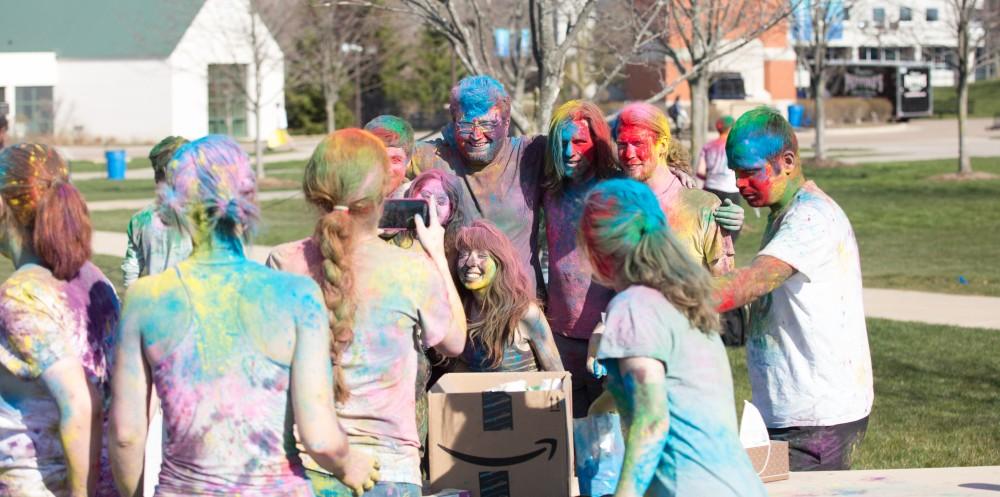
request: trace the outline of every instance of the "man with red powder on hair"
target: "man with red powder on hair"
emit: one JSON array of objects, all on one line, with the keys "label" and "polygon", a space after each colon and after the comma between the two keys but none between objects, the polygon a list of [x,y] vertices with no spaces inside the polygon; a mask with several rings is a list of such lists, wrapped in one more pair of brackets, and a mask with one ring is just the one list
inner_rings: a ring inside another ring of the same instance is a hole
[{"label": "man with red powder on hair", "polygon": [[631,178],[644,183],[651,188],[658,199],[674,234],[688,250],[693,259],[715,275],[724,274],[733,268],[735,254],[730,236],[719,227],[722,222],[729,228],[738,230],[742,223],[743,215],[742,209],[737,206],[732,210],[719,209],[721,203],[714,196],[701,190],[688,188],[669,170],[666,160],[671,140],[669,121],[664,113],[654,106],[646,103],[636,102],[624,106],[612,127],[617,143],[619,161],[624,172]]}]

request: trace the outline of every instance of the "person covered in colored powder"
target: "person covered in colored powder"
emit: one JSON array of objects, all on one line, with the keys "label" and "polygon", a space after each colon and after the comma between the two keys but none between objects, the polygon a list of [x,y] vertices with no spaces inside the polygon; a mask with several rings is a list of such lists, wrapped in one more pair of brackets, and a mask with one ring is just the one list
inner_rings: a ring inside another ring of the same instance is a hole
[{"label": "person covered in colored powder", "polygon": [[671,139],[669,121],[662,111],[650,104],[635,102],[627,105],[622,109],[614,123],[613,130],[617,143],[620,166],[628,176],[649,186],[657,197],[674,235],[687,250],[688,255],[714,275],[724,274],[733,268],[735,254],[730,237],[724,232],[720,223],[725,223],[727,228],[736,228],[742,225],[743,213],[739,206],[733,206],[733,210],[717,210],[721,203],[711,195],[701,190],[685,187],[681,182],[667,167],[667,156]]},{"label": "person covered in colored powder", "polygon": [[[317,147],[305,168],[304,197],[323,212],[312,237],[276,247],[267,261],[271,267],[310,276],[320,283],[330,317],[332,361],[335,365],[337,412],[348,434],[352,449],[375,457],[381,468],[381,481],[367,494],[374,497],[421,496],[420,455],[414,396],[419,354],[432,346],[445,357],[460,355],[466,343],[466,322],[460,299],[449,272],[443,244],[444,232],[434,208],[430,210],[429,228],[416,216],[417,235],[427,254],[419,254],[380,240],[376,226],[381,215],[385,185],[389,180],[389,158],[381,141],[369,132],[346,128],[328,135]],[[318,496],[350,496],[352,491],[326,471],[307,463],[307,472]]]},{"label": "person covered in colored powder", "polygon": [[[122,269],[124,286],[128,288],[139,277],[160,273],[189,256],[192,250],[190,237],[176,227],[169,227],[157,213],[157,206],[155,202],[133,215],[127,227],[127,247]],[[154,173],[154,180],[158,187],[166,183],[166,169],[176,150],[189,141],[181,137],[171,136],[164,139],[151,149],[149,157]]]},{"label": "person covered in colored powder", "polygon": [[387,185],[387,198],[403,198],[409,186],[406,182],[406,174],[410,167],[410,161],[414,151],[414,132],[411,125],[405,120],[399,117],[391,115],[380,115],[368,122],[364,128],[382,140],[390,159],[390,180]]},{"label": "person covered in colored powder", "polygon": [[462,286],[461,292],[469,322],[469,340],[462,357],[462,364],[474,372],[564,371],[547,320],[535,300],[524,266],[507,237],[496,227],[487,221],[477,220],[459,232],[456,242],[458,251],[457,274]]},{"label": "person covered in colored powder", "polygon": [[493,223],[510,239],[520,260],[530,270],[527,275],[533,291],[539,292],[542,281],[538,250],[538,233],[542,188],[542,173],[545,150],[545,136],[509,136],[511,99],[503,85],[491,77],[479,75],[463,78],[451,89],[450,102],[451,121],[442,131],[443,139],[418,144],[413,160],[411,175],[427,169],[442,169],[457,176],[465,186],[465,203],[461,208],[469,218],[483,218]]},{"label": "person covered in colored powder", "polygon": [[654,193],[646,186],[633,180],[615,179],[597,185],[587,197],[579,233],[597,279],[618,292],[607,308],[606,326],[597,356],[608,371],[608,390],[612,392],[626,428],[624,460],[615,497],[660,496],[766,496],[766,492],[738,438],[732,378],[728,358],[717,330],[719,317],[711,305],[711,278],[701,264],[690,256],[690,250],[675,237]]},{"label": "person covered in colored powder", "polygon": [[34,144],[17,144],[0,152],[0,253],[13,262],[15,270],[0,287],[0,494],[15,496],[116,496],[106,458],[102,456],[102,430],[107,396],[107,351],[119,316],[119,303],[112,284],[89,259],[91,254],[91,225],[86,205],[79,191],[69,182],[67,165],[51,147]]},{"label": "person covered in colored powder", "polygon": [[[436,210],[438,222],[445,228],[444,244],[449,267],[453,267],[457,252],[454,246],[454,240],[460,228],[468,225],[471,221],[468,217],[466,212],[460,208],[464,201],[464,188],[461,182],[457,177],[442,170],[431,169],[421,173],[410,182],[404,197],[410,199],[422,199],[430,203],[429,208]],[[424,252],[415,230],[404,230],[390,238],[393,243],[403,248]]]},{"label": "person covered in colored powder", "polygon": [[258,220],[255,179],[246,154],[231,138],[211,135],[181,147],[167,169],[168,186],[159,190],[162,216],[191,235],[194,248],[191,257],[160,274],[137,280],[128,292],[116,341],[111,412],[111,453],[116,482],[122,495],[135,495],[141,479],[147,426],[147,400],[153,382],[161,399],[165,427],[164,456],[155,495],[165,497],[198,495],[313,496],[294,443],[293,426],[311,458],[361,491],[378,478],[374,459],[350,448],[333,407],[332,370],[328,354],[330,339],[329,326],[319,287],[308,278],[276,272],[245,258],[244,247]]},{"label": "person covered in colored powder", "polygon": [[[698,163],[697,174],[698,178],[704,181],[704,190],[717,196],[724,205],[739,205],[740,199],[739,191],[736,185],[736,179],[734,171],[727,166],[727,158],[725,148],[728,135],[734,123],[732,116],[727,115],[720,117],[714,125],[721,136],[710,141],[703,146]],[[738,237],[739,229],[729,230],[734,240]]]},{"label": "person covered in colored powder", "polygon": [[[437,169],[431,169],[419,174],[409,185],[405,197],[411,199],[421,199],[427,201],[436,212],[437,219],[445,231],[443,240],[446,259],[449,268],[454,268],[457,255],[455,240],[460,229],[469,224],[464,212],[457,207],[462,205],[463,188],[457,177]],[[418,368],[416,388],[416,406],[418,431],[422,446],[426,440],[428,427],[427,408],[427,387],[446,371],[446,361],[437,354],[431,348],[418,355]],[[426,255],[415,229],[401,231],[393,236],[390,241],[400,247]],[[450,277],[455,281],[456,276],[452,273]]]},{"label": "person covered in colored powder", "polygon": [[752,207],[767,207],[771,210],[758,254],[750,264],[717,280],[715,296],[723,311],[752,302],[747,347],[747,363],[754,400],[773,439],[789,441],[791,470],[849,470],[853,453],[863,440],[874,398],[872,369],[862,297],[862,280],[858,248],[850,222],[841,208],[814,183],[803,176],[795,132],[780,112],[760,106],[738,118],[725,144],[729,165],[736,173],[740,193]]},{"label": "person covered in colored powder", "polygon": [[548,272],[546,312],[564,368],[572,374],[574,417],[586,417],[589,406],[603,391],[600,381],[587,370],[588,340],[601,321],[601,315],[615,292],[593,281],[591,269],[578,243],[577,231],[585,197],[591,188],[599,182],[620,174],[616,166],[615,153],[608,126],[600,109],[591,102],[572,100],[559,107],[553,114],[548,133],[548,152],[546,156],[543,204],[545,212]]},{"label": "person covered in colored powder", "polygon": [[9,126],[8,121],[5,115],[0,115],[0,150],[4,149]]}]

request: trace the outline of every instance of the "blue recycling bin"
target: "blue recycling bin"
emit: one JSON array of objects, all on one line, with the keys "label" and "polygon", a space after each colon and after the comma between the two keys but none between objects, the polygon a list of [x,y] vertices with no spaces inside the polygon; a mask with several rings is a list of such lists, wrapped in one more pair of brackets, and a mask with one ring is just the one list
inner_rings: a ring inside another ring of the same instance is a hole
[{"label": "blue recycling bin", "polygon": [[793,127],[798,128],[802,126],[803,117],[804,113],[804,106],[797,104],[792,104],[788,106],[788,121]]},{"label": "blue recycling bin", "polygon": [[107,167],[107,178],[110,180],[124,180],[126,171],[126,152],[123,150],[110,150],[105,152]]}]

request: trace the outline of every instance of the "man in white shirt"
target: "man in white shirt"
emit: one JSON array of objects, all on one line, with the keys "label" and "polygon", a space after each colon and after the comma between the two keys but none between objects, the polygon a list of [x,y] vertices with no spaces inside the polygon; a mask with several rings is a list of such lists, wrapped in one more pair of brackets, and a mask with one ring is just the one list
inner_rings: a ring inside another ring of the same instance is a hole
[{"label": "man in white shirt", "polygon": [[728,136],[726,147],[729,167],[736,172],[739,191],[751,206],[771,208],[760,251],[750,266],[717,278],[716,296],[722,312],[752,302],[747,357],[754,404],[760,409],[772,439],[789,441],[792,470],[848,470],[853,452],[863,439],[874,397],[871,362],[862,299],[862,282],[857,244],[849,221],[839,206],[802,173],[795,134],[786,119],[774,109],[759,107],[741,116]]}]

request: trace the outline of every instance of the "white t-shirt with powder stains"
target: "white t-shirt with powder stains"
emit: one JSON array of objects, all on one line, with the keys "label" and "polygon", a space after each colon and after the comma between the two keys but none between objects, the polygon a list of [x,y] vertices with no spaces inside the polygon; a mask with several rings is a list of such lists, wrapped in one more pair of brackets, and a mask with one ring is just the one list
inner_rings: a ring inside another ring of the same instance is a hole
[{"label": "white t-shirt with powder stains", "polygon": [[772,256],[792,266],[797,271],[778,288],[754,302],[751,308],[751,333],[747,344],[748,366],[754,401],[769,428],[797,426],[829,426],[858,420],[870,414],[873,401],[873,378],[864,312],[859,252],[851,224],[842,209],[812,182],[806,182],[785,211],[769,222],[759,255]]}]

